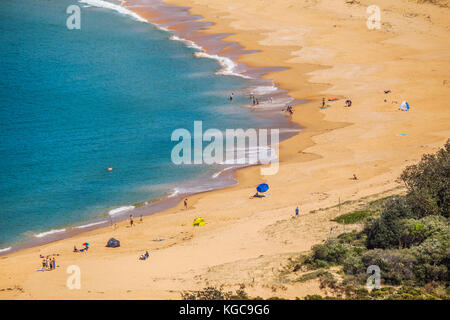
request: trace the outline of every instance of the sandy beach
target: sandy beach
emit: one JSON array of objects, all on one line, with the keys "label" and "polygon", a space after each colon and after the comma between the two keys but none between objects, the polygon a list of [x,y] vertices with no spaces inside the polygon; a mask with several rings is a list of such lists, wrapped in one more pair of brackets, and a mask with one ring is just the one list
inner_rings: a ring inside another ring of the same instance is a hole
[{"label": "sandy beach", "polygon": [[[283,67],[287,69],[264,75],[296,100],[308,99],[307,103],[296,106],[292,120],[302,126],[302,132],[280,144],[280,169],[276,175],[262,176],[258,166],[239,170],[236,175],[237,185],[221,190],[204,193],[189,197],[187,210],[182,203],[171,209],[144,218],[142,223],[137,217],[132,228],[126,220],[116,226],[101,228],[48,244],[0,256],[0,299],[180,299],[183,290],[199,290],[209,285],[222,286],[230,290],[245,284],[249,295],[267,298],[275,296],[292,299],[323,293],[317,280],[293,283],[284,281],[280,275],[289,258],[304,252],[329,237],[331,228],[336,227],[335,232],[343,232],[342,227],[330,220],[339,214],[336,206],[340,202],[348,202],[343,210],[350,210],[367,201],[402,192],[402,185],[396,180],[405,166],[417,162],[424,153],[434,153],[450,136],[450,116],[448,104],[450,97],[450,40],[449,1],[423,2],[400,0],[393,3],[387,0],[371,1],[295,0],[234,0],[230,1],[206,0],[166,0],[168,5],[189,6],[189,14],[200,16],[212,25],[199,33],[212,34],[231,34],[221,40],[236,43],[252,53],[238,55],[238,62],[257,68]],[[81,274],[81,289],[69,290],[65,284],[69,275],[66,271],[70,265],[80,266]],[[381,9],[381,29],[369,30],[366,24],[368,16],[367,7],[374,4]],[[36,272],[41,266],[39,255],[56,254],[57,268],[50,272]],[[262,199],[250,199],[257,185],[263,182],[270,185],[270,196]],[[141,6],[134,8],[131,0],[124,4],[146,19],[158,19],[158,14]],[[106,243],[111,236],[121,241],[121,248],[105,248]],[[88,253],[72,253],[73,246],[81,247],[84,242],[91,243]],[[194,228],[191,222],[198,217],[206,218],[206,226]],[[407,112],[398,111],[402,100],[407,100],[412,108]],[[148,249],[151,257],[143,262],[137,258]],[[300,217],[293,218],[297,205],[300,209]],[[326,98],[327,107],[321,110],[322,98]],[[345,99],[351,99],[352,107],[345,107]],[[227,46],[219,53],[227,56]],[[349,179],[355,174],[360,179],[356,181]]]}]

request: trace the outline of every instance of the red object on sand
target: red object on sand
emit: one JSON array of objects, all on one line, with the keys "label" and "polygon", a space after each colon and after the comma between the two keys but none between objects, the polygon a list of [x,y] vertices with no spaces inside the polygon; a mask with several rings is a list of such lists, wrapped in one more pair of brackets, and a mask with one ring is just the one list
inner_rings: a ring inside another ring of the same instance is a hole
[{"label": "red object on sand", "polygon": [[328,101],[336,101],[340,99],[337,98],[329,98]]}]

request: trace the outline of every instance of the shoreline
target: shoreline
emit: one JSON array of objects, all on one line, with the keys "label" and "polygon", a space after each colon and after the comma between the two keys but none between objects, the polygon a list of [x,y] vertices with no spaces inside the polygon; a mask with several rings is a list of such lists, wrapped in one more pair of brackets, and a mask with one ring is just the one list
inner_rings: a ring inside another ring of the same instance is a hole
[{"label": "shoreline", "polygon": [[[237,42],[223,42],[223,34],[210,34],[199,39],[188,39],[183,36],[195,34],[207,28],[212,23],[206,22],[197,25],[197,21],[204,18],[189,13],[186,7],[168,5],[162,2],[149,6],[153,8],[142,15],[142,9],[135,11],[126,5],[134,1],[121,1],[122,11],[118,6],[103,0],[82,0],[80,3],[118,12],[139,22],[151,24],[158,29],[171,34],[168,40],[182,42],[187,47],[197,50],[193,55],[197,58],[215,59],[222,68],[215,73],[220,75],[241,77],[250,81],[249,86],[244,89],[244,94],[252,92],[264,99],[275,96],[274,102],[265,107],[266,101],[262,103],[257,107],[248,105],[240,105],[240,107],[253,109],[256,117],[265,118],[279,117],[279,119],[267,128],[275,128],[280,129],[280,143],[301,132],[301,124],[288,119],[285,114],[278,114],[285,104],[291,104],[296,106],[307,101],[295,100],[290,97],[288,92],[274,85],[271,79],[263,79],[262,77],[272,72],[284,70],[276,66],[255,68],[236,61],[241,56],[255,51],[244,50]],[[112,211],[120,210],[131,205],[126,205],[112,209],[107,213],[76,224],[62,225],[33,234],[31,238],[8,244],[4,248],[0,248],[0,256],[10,254],[31,248],[49,244],[53,242],[70,238],[88,232],[109,227],[113,224],[127,220],[130,213],[135,217],[144,217],[163,212],[176,206],[185,198],[227,188],[238,184],[236,177],[237,171],[253,166],[259,166],[259,164],[250,164],[240,165],[236,164],[228,166],[216,172],[209,178],[201,177],[180,183],[172,184],[172,193],[157,199],[151,199],[142,203],[133,205],[134,208],[116,214]],[[195,190],[195,185],[203,182],[210,185],[201,190]],[[178,187],[191,185],[191,190],[185,188],[186,192],[177,192]],[[185,26],[179,28],[179,18]],[[222,53],[223,49],[227,49],[227,56]],[[276,127],[275,123],[285,126],[283,127]],[[157,23],[164,20],[162,24]]]},{"label": "shoreline", "polygon": [[[274,296],[272,288],[278,289],[277,296],[290,299],[323,292],[317,282],[287,284],[278,282],[277,273],[292,255],[310,250],[311,246],[322,242],[337,223],[330,221],[340,213],[317,210],[332,207],[343,201],[357,201],[367,196],[376,196],[399,187],[397,179],[404,167],[418,161],[423,154],[435,152],[450,135],[447,102],[450,95],[444,67],[450,65],[450,58],[442,39],[450,26],[446,18],[447,10],[430,4],[417,4],[404,1],[395,4],[381,0],[383,27],[382,31],[368,31],[365,27],[365,8],[370,2],[346,4],[325,0],[317,3],[277,2],[260,4],[252,1],[234,1],[227,6],[217,0],[192,0],[190,12],[215,23],[201,33],[228,34],[224,39],[238,42],[245,48],[252,48],[253,53],[237,58],[242,63],[266,66],[276,60],[284,70],[266,74],[295,98],[303,97],[309,101],[296,108],[293,120],[302,123],[302,132],[280,143],[280,169],[278,175],[261,177],[258,165],[236,171],[237,185],[191,197],[186,211],[179,202],[175,207],[149,217],[131,229],[123,220],[116,229],[101,228],[72,238],[2,256],[0,260],[0,270],[4,277],[0,287],[21,288],[0,294],[7,299],[178,299],[182,290],[197,290],[213,285],[235,288],[242,283],[247,285],[249,295],[267,298]],[[34,273],[37,253],[61,253],[56,272]],[[83,271],[83,289],[70,291],[64,287],[67,276],[65,267],[77,264]],[[261,180],[271,185],[270,198],[252,200],[247,198]],[[85,256],[71,253],[72,244],[89,240],[92,250]],[[399,111],[395,100],[407,99],[412,107],[408,113]],[[106,241],[111,236],[121,240],[121,247],[116,249],[104,248]],[[342,98],[323,110],[319,108],[321,97]],[[193,218],[200,216],[206,219],[207,225],[201,228],[192,228]],[[136,258],[146,250],[150,250],[150,262],[142,263]],[[342,99],[351,96],[353,108],[344,108]],[[297,220],[292,218],[295,206],[300,206],[301,213]],[[185,0],[167,0],[172,4],[185,4]],[[356,173],[360,180],[351,182],[350,177]],[[385,89],[393,90],[391,95],[382,94]],[[50,290],[41,290],[44,282]]]}]

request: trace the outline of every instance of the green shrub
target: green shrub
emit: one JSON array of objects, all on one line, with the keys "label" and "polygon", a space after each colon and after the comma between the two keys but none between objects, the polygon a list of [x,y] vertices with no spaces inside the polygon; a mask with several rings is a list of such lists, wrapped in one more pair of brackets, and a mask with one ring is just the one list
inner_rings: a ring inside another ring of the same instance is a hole
[{"label": "green shrub", "polygon": [[365,211],[356,211],[349,213],[341,215],[332,220],[333,221],[343,224],[354,224],[362,221],[372,214],[374,212],[367,210]]},{"label": "green shrub", "polygon": [[334,265],[338,265],[342,263],[348,254],[353,251],[353,248],[345,244],[335,240],[330,240],[325,243],[313,246],[312,251],[312,255],[306,259],[306,263],[316,267],[326,267]]},{"label": "green shrub", "polygon": [[427,239],[421,244],[411,249],[412,254],[416,257],[418,263],[415,267],[416,278],[423,284],[434,281],[443,281],[448,282],[450,279],[449,273],[450,259],[450,233],[447,231],[442,231]]},{"label": "green shrub", "polygon": [[414,268],[417,263],[417,259],[408,249],[398,250],[387,250],[376,249],[365,252],[362,256],[362,262],[364,263],[365,269],[371,265],[376,265],[380,267],[381,273],[381,278],[382,282],[389,284],[397,285],[410,282],[415,280]]},{"label": "green shrub", "polygon": [[222,287],[218,288],[210,286],[198,291],[186,291],[181,293],[181,295],[183,300],[230,300],[232,292],[227,292],[223,291]]},{"label": "green shrub", "polygon": [[431,237],[436,234],[444,232],[445,233],[449,233],[450,230],[447,224],[446,218],[439,216],[427,216],[419,220],[415,219],[406,219],[402,220],[402,234],[400,240],[400,246],[409,248],[409,247],[420,244],[426,239]]},{"label": "green shrub", "polygon": [[414,211],[422,217],[429,215],[441,215],[450,218],[450,212],[450,138],[444,147],[435,154],[431,155],[424,155],[418,164],[407,167],[403,172],[400,177],[407,188],[407,201]]},{"label": "green shrub", "polygon": [[383,207],[381,216],[378,218],[368,220],[365,226],[364,232],[367,237],[366,244],[368,249],[379,248],[384,248],[382,249],[398,247],[401,245],[401,238],[403,234],[404,227],[401,219],[414,218],[414,215],[411,210],[404,197],[393,197],[395,198],[388,199]]},{"label": "green shrub", "polygon": [[343,269],[346,274],[356,274],[365,272],[366,268],[362,260],[362,259],[361,255],[354,253],[356,254],[349,254],[343,261]]}]

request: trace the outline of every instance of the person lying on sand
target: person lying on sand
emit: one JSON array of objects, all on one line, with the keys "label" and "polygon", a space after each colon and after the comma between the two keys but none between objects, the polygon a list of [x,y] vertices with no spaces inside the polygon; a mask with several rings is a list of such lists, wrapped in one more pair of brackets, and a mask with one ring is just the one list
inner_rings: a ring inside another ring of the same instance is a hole
[{"label": "person lying on sand", "polygon": [[146,253],[141,255],[139,259],[141,260],[145,260],[149,258],[149,254],[147,249]]},{"label": "person lying on sand", "polygon": [[252,196],[250,196],[250,199],[257,198],[263,198],[266,196],[264,195],[260,195],[259,192],[256,192],[256,194]]},{"label": "person lying on sand", "polygon": [[353,178],[352,176],[351,180],[358,180],[357,176],[354,174],[353,173]]}]

